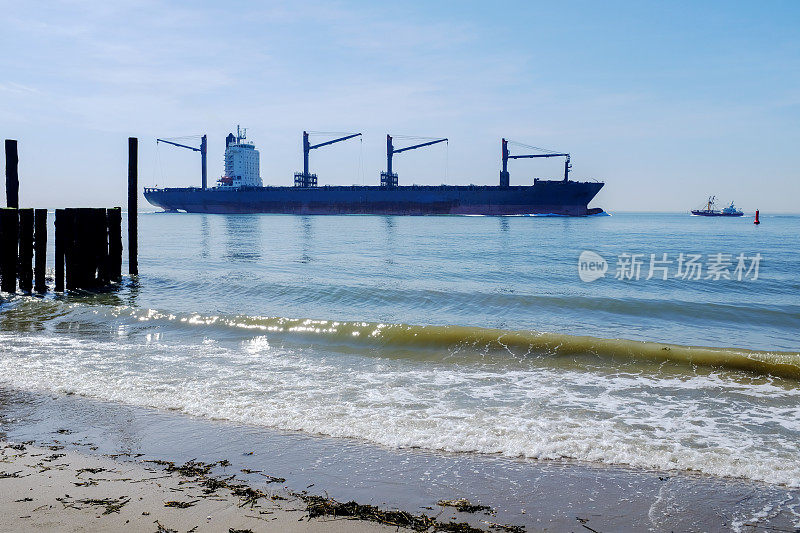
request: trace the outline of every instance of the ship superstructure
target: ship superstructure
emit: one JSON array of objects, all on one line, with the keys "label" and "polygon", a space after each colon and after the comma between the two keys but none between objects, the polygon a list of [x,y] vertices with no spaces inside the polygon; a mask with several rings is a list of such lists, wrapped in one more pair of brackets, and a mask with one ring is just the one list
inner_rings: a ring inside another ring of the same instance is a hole
[{"label": "ship superstructure", "polygon": [[262,187],[262,181],[260,175],[260,154],[252,142],[246,142],[246,130],[237,126],[237,134],[229,133],[226,139],[226,147],[224,159],[225,174],[218,181],[220,187],[231,187],[235,188],[248,187]]}]

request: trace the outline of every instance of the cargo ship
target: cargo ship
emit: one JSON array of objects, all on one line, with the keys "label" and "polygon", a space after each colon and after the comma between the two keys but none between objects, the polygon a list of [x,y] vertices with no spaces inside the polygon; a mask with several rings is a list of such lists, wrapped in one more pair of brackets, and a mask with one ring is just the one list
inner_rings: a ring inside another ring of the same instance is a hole
[{"label": "cargo ship", "polygon": [[[206,185],[206,136],[202,136],[200,148],[189,146],[167,139],[156,141],[201,152],[202,159],[202,187],[172,188],[145,188],[144,195],[148,202],[167,211],[183,211],[191,213],[268,213],[318,215],[364,214],[391,215],[551,215],[584,216],[604,213],[601,209],[587,206],[605,184],[598,181],[575,181],[568,178],[571,167],[569,154],[529,147],[542,153],[528,154],[511,154],[506,138],[501,141],[502,168],[498,185],[398,185],[398,175],[392,169],[393,155],[447,141],[447,138],[435,139],[395,149],[392,136],[387,135],[387,171],[381,172],[379,185],[371,186],[357,185],[349,186],[329,185],[319,186],[317,175],[309,172],[309,154],[312,150],[357,137],[359,132],[312,145],[308,132],[303,132],[304,171],[295,173],[293,186],[263,186],[259,171],[259,152],[252,143],[246,140],[246,131],[237,127],[237,135],[229,134],[226,139],[225,173],[212,188]],[[539,157],[565,157],[564,178],[555,180],[534,179],[532,185],[510,185],[508,160]]]}]

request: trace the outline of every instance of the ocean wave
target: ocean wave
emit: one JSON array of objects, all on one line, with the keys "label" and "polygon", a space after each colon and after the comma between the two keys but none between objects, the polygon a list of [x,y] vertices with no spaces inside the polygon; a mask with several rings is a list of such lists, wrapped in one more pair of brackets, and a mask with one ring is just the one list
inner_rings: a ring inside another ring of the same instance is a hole
[{"label": "ocean wave", "polygon": [[[800,380],[800,352],[762,351],[731,347],[712,347],[571,335],[560,333],[510,330],[452,325],[418,325],[261,316],[188,313],[172,313],[165,311],[124,306],[100,306],[77,302],[29,300],[6,311],[0,327],[4,329],[13,324],[14,329],[42,329],[43,323],[56,319],[79,323],[89,320],[107,329],[110,320],[121,320],[138,325],[170,325],[192,329],[257,332],[292,342],[348,346],[357,349],[377,348],[415,350],[417,356],[436,360],[445,357],[451,360],[458,355],[509,355],[517,358],[536,357],[570,357],[595,356],[609,360],[665,362],[741,371]],[[96,330],[85,325],[83,329]]]}]

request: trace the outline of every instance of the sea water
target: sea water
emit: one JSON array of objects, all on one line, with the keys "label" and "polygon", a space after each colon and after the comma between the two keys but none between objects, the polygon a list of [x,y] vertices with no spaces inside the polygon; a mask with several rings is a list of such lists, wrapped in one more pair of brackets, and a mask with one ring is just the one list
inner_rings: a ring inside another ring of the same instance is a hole
[{"label": "sea water", "polygon": [[390,447],[586,462],[664,470],[688,470],[800,488],[800,216],[765,216],[758,227],[749,219],[710,219],[679,214],[618,214],[608,217],[436,217],[219,215],[147,213],[139,216],[140,276],[107,293],[37,297],[4,295],[0,307],[0,385],[15,389],[64,393],[258,426],[365,441]]}]

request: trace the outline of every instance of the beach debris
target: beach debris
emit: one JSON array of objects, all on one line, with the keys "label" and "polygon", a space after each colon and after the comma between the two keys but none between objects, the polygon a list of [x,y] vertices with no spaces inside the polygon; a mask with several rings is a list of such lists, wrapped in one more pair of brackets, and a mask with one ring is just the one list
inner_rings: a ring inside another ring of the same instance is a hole
[{"label": "beach debris", "polygon": [[260,473],[263,471],[259,470],[252,470],[248,468],[244,468],[240,471],[246,474]]},{"label": "beach debris", "polygon": [[18,475],[22,472],[21,471],[17,471],[17,472],[10,473],[6,472],[0,472],[0,479],[13,478],[17,478],[21,477]]},{"label": "beach debris", "polygon": [[590,520],[585,518],[576,517],[576,519],[581,525],[581,526],[590,531],[594,533],[601,533],[596,530],[586,525],[586,523]]},{"label": "beach debris", "polygon": [[80,486],[86,487],[95,485],[99,484],[95,480],[89,479],[89,480],[82,482],[73,482],[73,484],[77,487],[82,487]]},{"label": "beach debris", "polygon": [[62,434],[70,434],[71,432],[71,430],[63,428],[56,430],[55,433]]},{"label": "beach debris", "polygon": [[418,532],[429,531],[443,531],[463,533],[476,533],[482,531],[466,523],[446,522],[441,522],[424,514],[416,515],[403,511],[395,510],[383,510],[375,506],[359,504],[354,501],[343,503],[322,496],[306,495],[299,496],[306,504],[309,519],[327,516],[366,520],[396,527],[404,527]]},{"label": "beach debris", "polygon": [[101,467],[93,468],[89,467],[91,468],[81,468],[76,471],[76,475],[79,475],[86,472],[93,474],[95,474],[106,471],[106,469]]},{"label": "beach debris", "polygon": [[157,525],[157,529],[156,533],[178,533],[177,530],[171,529],[164,526],[157,520],[153,522]]},{"label": "beach debris", "polygon": [[200,501],[198,499],[193,501],[186,502],[180,501],[170,501],[164,502],[164,507],[172,507],[181,509],[185,509],[193,506]]},{"label": "beach debris", "polygon": [[252,509],[260,498],[266,498],[266,494],[259,490],[243,484],[241,485],[228,485],[228,487],[235,496],[239,497],[241,501],[239,507],[243,507],[249,504]]},{"label": "beach debris", "polygon": [[495,510],[489,506],[483,505],[477,505],[473,504],[464,498],[459,499],[449,500],[438,500],[437,505],[444,507],[452,507],[460,512],[471,513],[482,512],[488,515],[495,514]]},{"label": "beach debris", "polygon": [[33,499],[29,497],[26,497],[21,499],[15,500],[15,502],[29,502],[33,501]]},{"label": "beach debris", "polygon": [[119,498],[89,499],[77,500],[77,503],[96,506],[105,506],[104,515],[115,513],[119,513],[123,506],[130,502],[130,498],[121,497]]},{"label": "beach debris", "polygon": [[196,461],[193,459],[177,467],[174,462],[161,460],[150,460],[146,461],[163,466],[167,472],[176,472],[185,477],[199,477],[204,476],[210,473],[212,469],[217,463],[205,463]]},{"label": "beach debris", "polygon": [[481,521],[484,523],[491,529],[499,531],[503,531],[509,533],[525,533],[526,530],[524,526],[519,525],[515,525],[499,524],[487,521]]},{"label": "beach debris", "polygon": [[250,529],[239,529],[229,528],[229,529],[228,533],[255,533]]},{"label": "beach debris", "polygon": [[219,478],[209,477],[204,479],[201,484],[204,488],[203,492],[206,494],[210,494],[216,492],[218,489],[227,487],[227,483]]},{"label": "beach debris", "polygon": [[24,451],[27,449],[26,448],[25,444],[12,444],[5,447],[15,450],[20,451]]},{"label": "beach debris", "polygon": [[224,468],[225,467],[230,466],[230,462],[226,459],[224,459],[217,462],[218,465]]},{"label": "beach debris", "polygon": [[270,475],[262,474],[266,479],[266,484],[273,483],[283,483],[287,480],[285,478],[275,477]]}]

